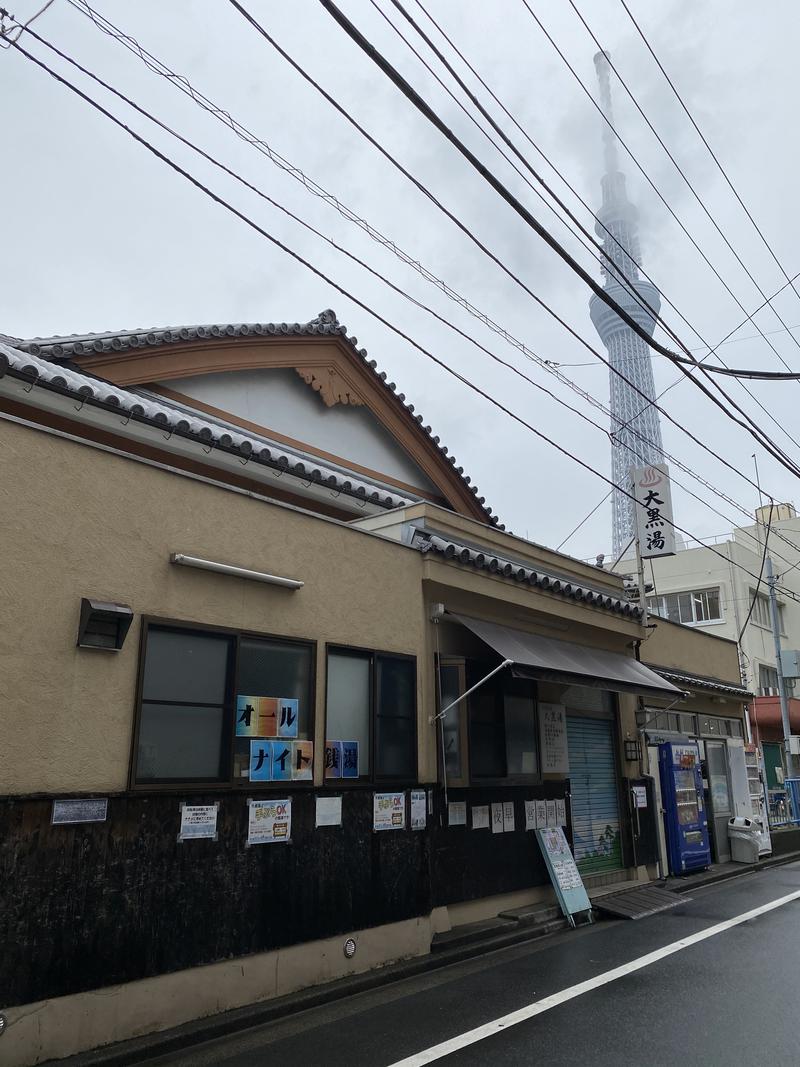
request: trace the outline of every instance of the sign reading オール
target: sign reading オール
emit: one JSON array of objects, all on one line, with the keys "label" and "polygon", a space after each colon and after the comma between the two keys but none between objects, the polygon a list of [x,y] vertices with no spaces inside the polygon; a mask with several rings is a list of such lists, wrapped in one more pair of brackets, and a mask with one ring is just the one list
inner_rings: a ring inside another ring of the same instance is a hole
[{"label": "sign reading \u30aa\u30fc\u30eb", "polygon": [[652,558],[676,554],[676,549],[669,472],[667,464],[653,464],[640,468],[631,468],[632,493],[636,502],[634,506],[637,537],[642,558]]}]

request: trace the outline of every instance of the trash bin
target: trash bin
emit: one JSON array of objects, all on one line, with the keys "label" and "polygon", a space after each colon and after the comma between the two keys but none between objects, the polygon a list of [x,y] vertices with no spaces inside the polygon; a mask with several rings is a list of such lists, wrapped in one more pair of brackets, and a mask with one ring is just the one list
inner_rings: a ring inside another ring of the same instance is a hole
[{"label": "trash bin", "polygon": [[747,817],[734,817],[728,821],[728,832],[731,849],[731,854],[733,862],[756,863],[759,858],[759,846],[761,830],[760,821]]}]

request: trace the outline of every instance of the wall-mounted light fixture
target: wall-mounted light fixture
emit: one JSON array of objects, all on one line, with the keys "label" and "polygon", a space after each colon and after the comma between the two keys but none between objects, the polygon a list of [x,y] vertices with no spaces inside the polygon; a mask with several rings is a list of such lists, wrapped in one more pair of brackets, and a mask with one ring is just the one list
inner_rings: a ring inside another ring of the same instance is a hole
[{"label": "wall-mounted light fixture", "polygon": [[625,759],[630,762],[635,762],[640,760],[641,756],[641,746],[639,740],[633,739],[635,740],[625,740]]},{"label": "wall-mounted light fixture", "polygon": [[82,597],[77,645],[83,648],[92,648],[117,651],[122,648],[133,619],[133,611],[128,605],[99,601]]},{"label": "wall-mounted light fixture", "polygon": [[172,553],[169,560],[175,564],[206,570],[213,572],[252,580],[296,590],[304,587],[304,581],[279,576],[191,556],[181,553]]}]

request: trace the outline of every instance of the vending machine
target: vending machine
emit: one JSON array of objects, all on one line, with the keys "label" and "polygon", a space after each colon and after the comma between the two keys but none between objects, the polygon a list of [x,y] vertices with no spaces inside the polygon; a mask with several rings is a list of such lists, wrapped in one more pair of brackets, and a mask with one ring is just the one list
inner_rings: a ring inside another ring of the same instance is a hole
[{"label": "vending machine", "polygon": [[670,871],[674,876],[708,867],[711,862],[707,817],[704,805],[699,750],[696,742],[664,742],[659,747],[659,765]]}]

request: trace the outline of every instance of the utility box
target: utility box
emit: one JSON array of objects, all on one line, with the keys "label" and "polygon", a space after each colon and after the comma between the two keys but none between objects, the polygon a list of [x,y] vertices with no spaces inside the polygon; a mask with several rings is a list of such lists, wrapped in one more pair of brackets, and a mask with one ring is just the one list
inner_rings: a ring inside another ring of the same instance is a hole
[{"label": "utility box", "polygon": [[781,650],[781,668],[785,679],[792,679],[800,677],[800,650]]},{"label": "utility box", "polygon": [[731,818],[728,823],[728,833],[731,849],[731,857],[734,862],[749,863],[758,863],[761,829],[760,821],[742,816]]}]

